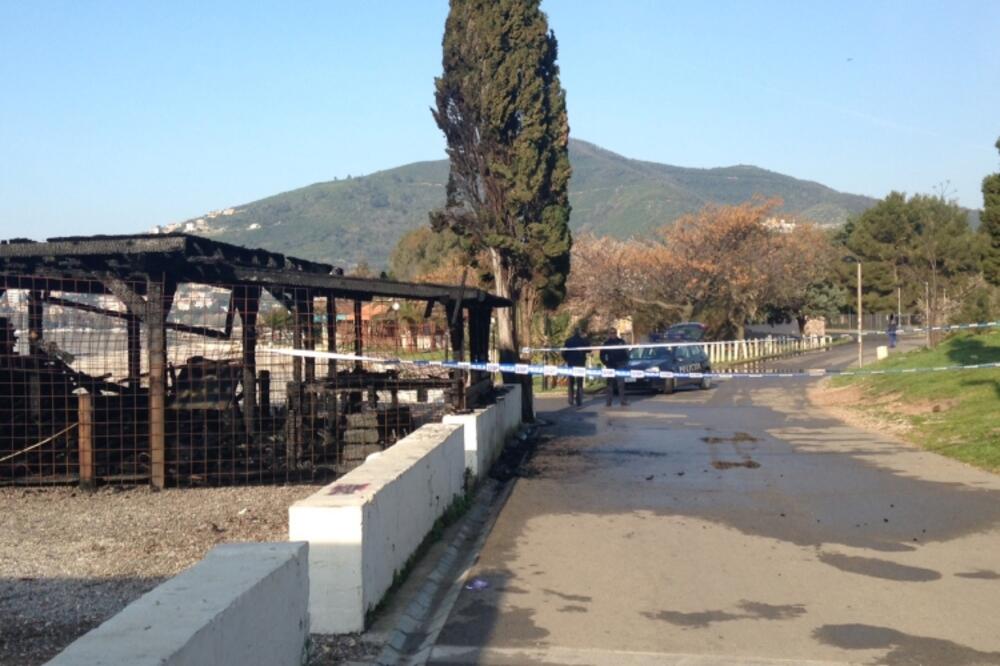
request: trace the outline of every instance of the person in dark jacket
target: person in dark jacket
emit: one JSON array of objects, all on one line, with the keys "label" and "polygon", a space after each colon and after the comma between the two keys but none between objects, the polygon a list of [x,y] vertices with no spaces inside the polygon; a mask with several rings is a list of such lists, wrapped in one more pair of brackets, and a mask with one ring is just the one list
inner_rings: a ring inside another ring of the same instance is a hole
[{"label": "person in dark jacket", "polygon": [[[590,346],[589,340],[583,336],[579,328],[575,328],[570,338],[565,342],[562,357],[567,366],[574,367],[582,367],[586,366],[587,352],[577,348]],[[569,404],[578,406],[582,405],[583,377],[569,376],[568,381],[568,398]]]},{"label": "person in dark jacket", "polygon": [[887,328],[887,332],[889,343],[889,348],[895,348],[897,343],[898,321],[895,314],[890,314],[890,316]]},{"label": "person in dark jacket", "polygon": [[[607,340],[601,346],[616,347],[612,349],[602,349],[600,353],[601,362],[606,368],[619,369],[627,368],[629,356],[625,341],[618,336],[617,330],[611,329]],[[625,395],[625,384],[623,376],[614,378],[608,378],[606,401],[607,407],[612,405],[614,391],[616,386],[623,407],[628,404]]]}]

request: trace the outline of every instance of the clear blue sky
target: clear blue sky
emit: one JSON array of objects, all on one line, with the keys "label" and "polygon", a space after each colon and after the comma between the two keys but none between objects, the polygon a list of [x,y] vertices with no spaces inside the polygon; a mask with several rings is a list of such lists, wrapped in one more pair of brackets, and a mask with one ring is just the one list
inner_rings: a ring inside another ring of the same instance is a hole
[{"label": "clear blue sky", "polygon": [[[317,182],[443,156],[443,140],[430,115],[447,3],[443,0],[356,2],[66,2],[0,0],[0,237],[133,232]],[[846,191],[881,197],[889,191],[934,192],[941,184],[966,207],[981,207],[981,178],[1000,167],[994,144],[1000,132],[1000,4],[994,0],[935,2],[731,2],[689,3],[648,0],[545,0],[543,7],[560,42],[560,62],[573,135],[631,157],[687,166],[753,164]]]}]

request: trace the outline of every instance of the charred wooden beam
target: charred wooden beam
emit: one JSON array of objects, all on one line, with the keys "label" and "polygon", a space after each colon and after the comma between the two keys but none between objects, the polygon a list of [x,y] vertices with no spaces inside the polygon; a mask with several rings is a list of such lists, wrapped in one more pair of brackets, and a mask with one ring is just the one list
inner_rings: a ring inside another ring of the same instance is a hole
[{"label": "charred wooden beam", "polygon": [[[303,319],[303,324],[302,349],[311,350],[315,349],[314,299],[311,291],[300,291],[298,297],[299,301],[297,307],[298,315]],[[305,358],[305,377],[306,381],[311,381],[315,379],[316,375],[315,369],[316,363],[315,358]]]},{"label": "charred wooden beam", "polygon": [[129,313],[126,317],[127,341],[128,369],[128,386],[132,389],[138,389],[141,385],[141,319],[136,315]]},{"label": "charred wooden beam", "polygon": [[[257,387],[256,366],[257,320],[261,291],[260,287],[237,286],[231,293],[230,310],[238,310],[241,319],[242,375],[243,393],[243,418],[248,435],[253,439],[257,430]],[[226,327],[231,329],[232,324],[230,319]]]},{"label": "charred wooden beam", "polygon": [[[363,355],[362,321],[363,311],[362,301],[358,300],[354,300],[354,340],[355,354],[359,356]],[[358,360],[355,363],[355,369],[361,371],[363,367],[362,361]]]},{"label": "charred wooden beam", "polygon": [[358,300],[370,300],[375,297],[382,297],[415,300],[433,300],[438,301],[457,300],[467,304],[472,303],[488,303],[496,307],[502,307],[510,305],[509,301],[477,289],[443,285],[397,282],[388,280],[309,273],[293,273],[234,267],[234,273],[238,280],[263,284],[280,284],[292,287],[312,288],[332,292],[336,297]]},{"label": "charred wooden beam", "polygon": [[[446,305],[446,309],[449,325],[450,340],[453,359],[457,361],[465,361],[464,338],[464,313],[462,307],[454,301],[449,301]],[[451,370],[454,386],[453,391],[454,407],[460,410],[466,409],[465,372],[460,370]]]},{"label": "charred wooden beam", "polygon": [[[117,297],[126,307],[131,313],[141,318],[145,318],[147,305],[147,301],[123,280],[113,275],[105,275],[100,277],[100,281],[107,289],[111,293]],[[149,294],[148,285],[147,286],[147,298]]]},{"label": "charred wooden beam", "polygon": [[[43,313],[43,293],[32,289],[29,293],[27,305],[28,309],[28,344],[30,355],[41,355],[44,332]],[[42,394],[41,375],[36,372],[30,374],[29,383],[29,405],[32,418],[40,419],[42,411]]]},{"label": "charred wooden beam", "polygon": [[[329,352],[337,352],[337,320],[336,301],[332,295],[328,295],[326,299],[326,323],[327,345]],[[337,372],[337,362],[335,358],[328,361],[328,377],[333,378]]]},{"label": "charred wooden beam", "polygon": [[[49,304],[76,309],[97,314],[111,318],[119,319],[128,321],[130,317],[135,317],[140,315],[134,315],[130,312],[123,312],[107,309],[57,297],[47,296],[43,300]],[[206,327],[193,326],[174,322],[166,322],[166,329],[175,331],[194,334],[215,339],[229,339],[231,335],[231,323],[228,332]]]}]

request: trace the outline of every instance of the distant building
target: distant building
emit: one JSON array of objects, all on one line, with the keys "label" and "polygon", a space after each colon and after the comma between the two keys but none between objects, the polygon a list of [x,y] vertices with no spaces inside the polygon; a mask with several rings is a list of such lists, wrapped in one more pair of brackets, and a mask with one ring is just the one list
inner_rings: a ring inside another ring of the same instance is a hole
[{"label": "distant building", "polygon": [[797,222],[793,221],[787,221],[783,218],[778,218],[772,217],[764,220],[762,224],[766,228],[774,230],[780,233],[791,233],[797,226]]}]

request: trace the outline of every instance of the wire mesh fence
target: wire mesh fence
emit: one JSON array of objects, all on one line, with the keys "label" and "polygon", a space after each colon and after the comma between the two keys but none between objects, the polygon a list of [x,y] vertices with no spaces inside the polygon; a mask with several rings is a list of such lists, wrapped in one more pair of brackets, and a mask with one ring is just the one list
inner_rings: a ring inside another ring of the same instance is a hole
[{"label": "wire mesh fence", "polygon": [[270,346],[433,359],[450,357],[456,342],[444,306],[417,299],[337,299],[310,288],[181,283],[75,278],[7,274],[0,299],[0,484],[159,482],[170,486],[322,479],[342,473],[458,404],[466,380],[449,370],[342,360],[304,359],[266,353]]}]

